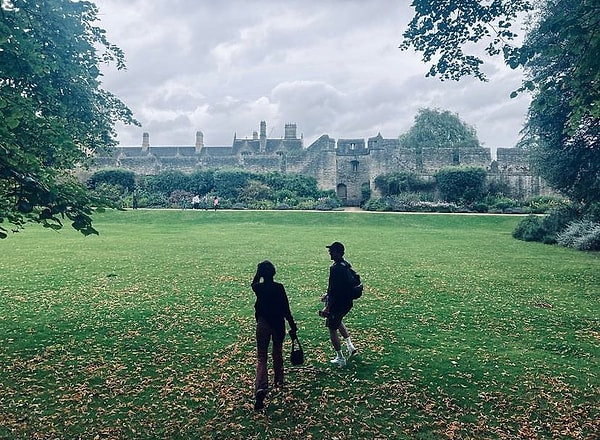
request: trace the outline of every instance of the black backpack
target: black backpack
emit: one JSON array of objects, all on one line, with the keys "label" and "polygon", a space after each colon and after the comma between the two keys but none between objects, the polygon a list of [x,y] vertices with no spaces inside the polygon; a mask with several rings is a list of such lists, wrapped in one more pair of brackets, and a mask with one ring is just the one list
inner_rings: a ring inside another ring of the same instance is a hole
[{"label": "black backpack", "polygon": [[363,286],[360,275],[346,262],[352,289],[350,292],[352,299],[358,299],[362,296],[363,290]]}]

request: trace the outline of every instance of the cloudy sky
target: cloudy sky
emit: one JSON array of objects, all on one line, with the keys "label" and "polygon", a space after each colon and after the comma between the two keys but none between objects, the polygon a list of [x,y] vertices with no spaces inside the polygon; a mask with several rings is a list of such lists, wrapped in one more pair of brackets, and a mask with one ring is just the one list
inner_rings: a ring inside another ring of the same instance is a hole
[{"label": "cloudy sky", "polygon": [[169,0],[95,0],[101,21],[97,23],[107,31],[109,40],[124,51],[128,70],[118,72],[114,66],[107,66],[102,86],[121,98],[142,124],[142,128],[117,126],[121,145],[140,145],[143,132],[149,132],[151,145],[193,145],[198,129],[204,133],[205,144],[211,146],[230,146],[235,134],[238,138],[251,137],[262,120],[266,121],[268,137],[282,138],[285,123],[295,123],[307,146],[323,134],[336,138],[368,138],[381,133],[384,138],[395,138],[409,129],[419,108],[436,108],[458,113],[462,120],[475,127],[481,142],[488,147],[512,147],[517,142],[529,102],[527,95],[510,100],[509,93],[519,87],[522,73],[505,68],[500,59],[484,59],[489,82],[483,83],[470,78],[456,82],[424,77],[429,67],[421,61],[420,54],[399,50],[402,34],[413,14],[408,0]]}]

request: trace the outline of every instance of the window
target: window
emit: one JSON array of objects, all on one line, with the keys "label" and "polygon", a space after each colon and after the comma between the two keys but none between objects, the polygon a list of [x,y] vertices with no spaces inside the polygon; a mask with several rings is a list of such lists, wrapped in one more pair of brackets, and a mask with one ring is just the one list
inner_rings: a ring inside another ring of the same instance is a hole
[{"label": "window", "polygon": [[352,160],[351,163],[351,168],[353,172],[357,172],[358,170],[359,161],[355,160]]}]

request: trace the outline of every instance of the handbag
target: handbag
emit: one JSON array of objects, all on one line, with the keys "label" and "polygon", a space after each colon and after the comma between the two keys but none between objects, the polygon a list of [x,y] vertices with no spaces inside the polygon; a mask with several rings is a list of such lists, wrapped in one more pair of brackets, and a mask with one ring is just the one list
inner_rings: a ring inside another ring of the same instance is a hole
[{"label": "handbag", "polygon": [[[292,347],[290,355],[290,360],[291,364],[295,366],[302,365],[304,362],[304,354],[303,349],[300,342],[297,337],[292,340]],[[297,349],[296,346],[296,341],[297,343]]]}]

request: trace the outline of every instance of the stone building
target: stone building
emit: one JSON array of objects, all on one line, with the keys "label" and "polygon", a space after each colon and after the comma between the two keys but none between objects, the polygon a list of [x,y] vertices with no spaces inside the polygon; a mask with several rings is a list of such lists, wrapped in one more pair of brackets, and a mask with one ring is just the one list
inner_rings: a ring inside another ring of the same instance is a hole
[{"label": "stone building", "polygon": [[420,150],[402,147],[398,139],[386,139],[379,135],[366,139],[334,139],[324,134],[305,149],[302,135],[298,137],[296,124],[286,124],[283,138],[267,138],[266,122],[262,121],[258,132],[254,132],[251,138],[239,138],[235,135],[231,146],[205,146],[203,132],[197,132],[195,145],[183,146],[179,145],[153,146],[148,133],[144,133],[141,146],[118,146],[111,157],[96,157],[95,168],[117,167],[133,171],[138,174],[155,174],[163,170],[174,169],[187,172],[204,169],[238,168],[256,172],[278,171],[284,173],[309,175],[316,179],[321,189],[328,190],[333,189],[347,206],[359,206],[363,197],[363,188],[368,188],[375,194],[374,179],[379,175],[394,172],[411,172],[425,179],[431,179],[439,169],[449,166],[479,166],[488,170],[488,179],[509,188],[512,196],[518,198],[552,194],[552,191],[542,179],[532,173],[527,152],[513,148],[497,148],[497,160],[492,160],[490,148],[424,148]]}]

